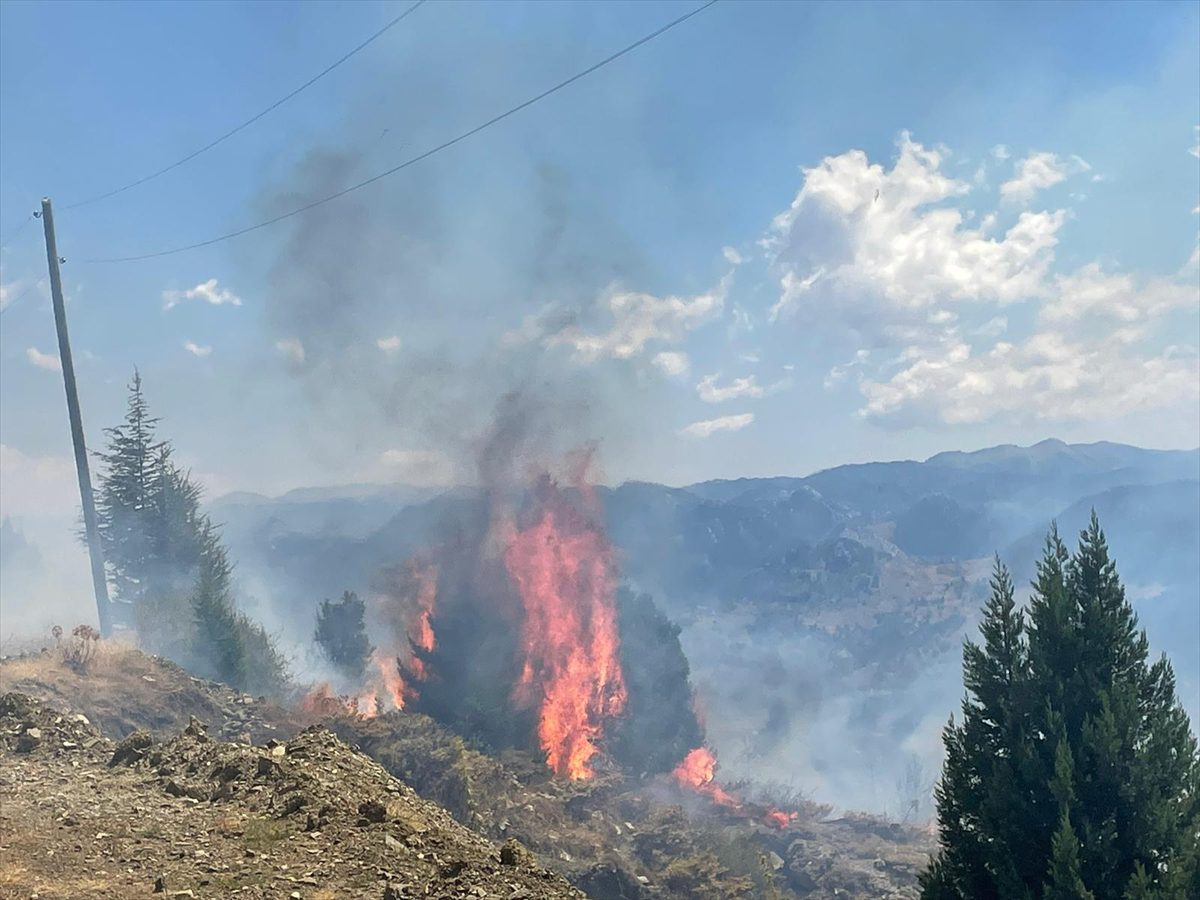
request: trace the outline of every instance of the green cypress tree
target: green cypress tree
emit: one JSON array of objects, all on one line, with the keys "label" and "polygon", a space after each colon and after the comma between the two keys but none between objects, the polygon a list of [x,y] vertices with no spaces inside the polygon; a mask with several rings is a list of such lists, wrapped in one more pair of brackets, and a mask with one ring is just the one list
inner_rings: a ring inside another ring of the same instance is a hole
[{"label": "green cypress tree", "polygon": [[1148,664],[1148,642],[1125,595],[1095,514],[1072,557],[1053,529],[1037,569],[1025,631],[1005,572],[998,566],[982,624],[983,644],[964,648],[964,725],[945,729],[946,763],[936,795],[941,833],[939,854],[922,878],[922,896],[1121,899],[1127,895],[1182,898],[1194,891],[1200,854],[1200,755],[1185,712],[1175,697],[1174,675],[1166,658]]},{"label": "green cypress tree", "polygon": [[191,600],[195,627],[195,636],[192,649],[196,658],[194,663],[199,669],[209,671],[213,677],[241,689],[245,683],[247,672],[246,650],[237,614],[233,604],[230,585],[231,569],[225,549],[221,544],[215,527],[207,520],[202,524],[201,537],[203,548],[198,575]]}]

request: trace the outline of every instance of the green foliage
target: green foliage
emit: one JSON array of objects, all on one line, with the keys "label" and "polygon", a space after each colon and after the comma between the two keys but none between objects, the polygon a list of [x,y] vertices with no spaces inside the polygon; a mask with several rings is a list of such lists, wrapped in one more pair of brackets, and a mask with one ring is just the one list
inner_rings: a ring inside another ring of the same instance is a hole
[{"label": "green foliage", "polygon": [[353,592],[345,591],[339,601],[324,600],[318,608],[314,641],[333,665],[349,678],[356,679],[362,675],[369,656],[373,649],[369,642],[364,623],[365,603]]},{"label": "green foliage", "polygon": [[216,527],[200,509],[202,490],[172,461],[172,445],[156,436],[157,419],[150,415],[137,370],[130,384],[125,423],[106,430],[107,449],[99,454],[97,505],[99,530],[114,599],[125,606],[143,647],[238,688],[267,694],[281,688],[286,680],[286,664],[266,631],[237,611],[231,584],[232,567]]},{"label": "green foliage", "polygon": [[680,629],[659,610],[650,596],[623,589],[618,594],[618,623],[621,661],[627,695],[624,715],[612,732],[609,749],[630,770],[652,774],[668,771],[675,767],[689,751],[702,744],[704,736],[694,711],[689,665],[679,640]]},{"label": "green foliage", "polygon": [[1194,896],[1200,853],[1200,755],[1186,715],[1176,698],[1173,672],[1167,659],[1148,662],[1148,643],[1126,598],[1095,515],[1071,555],[1054,529],[1049,533],[1026,614],[1017,607],[1009,574],[997,563],[981,627],[982,643],[964,647],[965,698],[961,726],[951,721],[943,733],[947,758],[936,793],[941,849],[921,879],[923,898],[1024,898],[1091,900]]}]

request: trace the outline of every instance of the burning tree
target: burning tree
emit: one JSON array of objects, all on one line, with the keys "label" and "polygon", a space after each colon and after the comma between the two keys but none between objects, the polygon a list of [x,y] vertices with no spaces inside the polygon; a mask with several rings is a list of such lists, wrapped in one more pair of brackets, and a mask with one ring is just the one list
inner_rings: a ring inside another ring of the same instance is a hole
[{"label": "burning tree", "polygon": [[602,528],[599,502],[581,475],[569,489],[544,475],[516,502],[504,502],[493,492],[477,517],[460,523],[435,550],[384,571],[366,605],[371,637],[378,645],[358,707],[367,716],[378,712],[377,694],[393,707],[425,713],[487,750],[520,748],[542,753],[554,774],[577,780],[593,777],[602,758],[636,772],[667,772],[702,740],[677,628],[658,611],[649,597],[619,590],[615,554]]}]

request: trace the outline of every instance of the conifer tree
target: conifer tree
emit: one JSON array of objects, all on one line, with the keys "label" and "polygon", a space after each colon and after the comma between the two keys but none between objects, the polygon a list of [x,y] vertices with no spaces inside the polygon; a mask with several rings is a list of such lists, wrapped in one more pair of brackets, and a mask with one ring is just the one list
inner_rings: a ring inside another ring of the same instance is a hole
[{"label": "conifer tree", "polygon": [[354,592],[345,591],[339,601],[324,600],[318,608],[314,640],[329,661],[351,679],[361,677],[372,649],[364,624],[365,604]]},{"label": "conifer tree", "polygon": [[998,562],[981,627],[983,644],[965,646],[963,722],[945,729],[946,762],[936,794],[941,848],[921,879],[922,897],[1124,900],[1131,897],[1180,898],[1196,895],[1200,854],[1200,756],[1186,713],[1176,699],[1173,671],[1165,657],[1150,664],[1147,640],[1125,595],[1095,514],[1072,556],[1053,529],[1048,536],[1026,615],[1017,608],[1009,575]]},{"label": "conifer tree", "polygon": [[127,604],[141,646],[238,687],[267,693],[284,685],[287,666],[266,631],[237,610],[232,591],[231,566],[217,528],[201,510],[202,489],[172,460],[172,445],[156,436],[157,418],[150,415],[137,370],[132,378],[124,423],[106,430],[108,445],[99,457],[97,503],[99,527],[114,598]]},{"label": "conifer tree", "polygon": [[130,385],[124,424],[105,429],[108,440],[106,451],[97,454],[102,464],[98,472],[99,487],[96,500],[98,528],[105,558],[113,584],[114,599],[133,604],[140,602],[147,592],[146,578],[154,552],[152,535],[156,532],[158,507],[156,493],[162,483],[160,465],[169,460],[170,448],[165,444],[156,440],[155,429],[158,420],[149,415],[139,372],[135,370]]},{"label": "conifer tree", "polygon": [[230,590],[231,566],[214,527],[207,521],[203,523],[201,536],[204,546],[199,567],[199,572],[191,600],[195,624],[195,648],[200,659],[208,662],[215,677],[241,689],[246,679],[246,652]]}]

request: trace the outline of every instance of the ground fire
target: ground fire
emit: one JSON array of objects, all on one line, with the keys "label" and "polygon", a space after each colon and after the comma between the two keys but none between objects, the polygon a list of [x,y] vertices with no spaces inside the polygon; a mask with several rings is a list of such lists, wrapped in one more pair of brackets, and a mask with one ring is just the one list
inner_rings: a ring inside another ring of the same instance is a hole
[{"label": "ground fire", "polygon": [[716,757],[707,747],[698,747],[689,752],[671,774],[680,786],[709,798],[715,804],[728,810],[739,817],[759,819],[765,824],[775,828],[785,828],[796,819],[796,814],[779,810],[772,807],[761,807],[746,802],[723,788],[715,781]]}]

